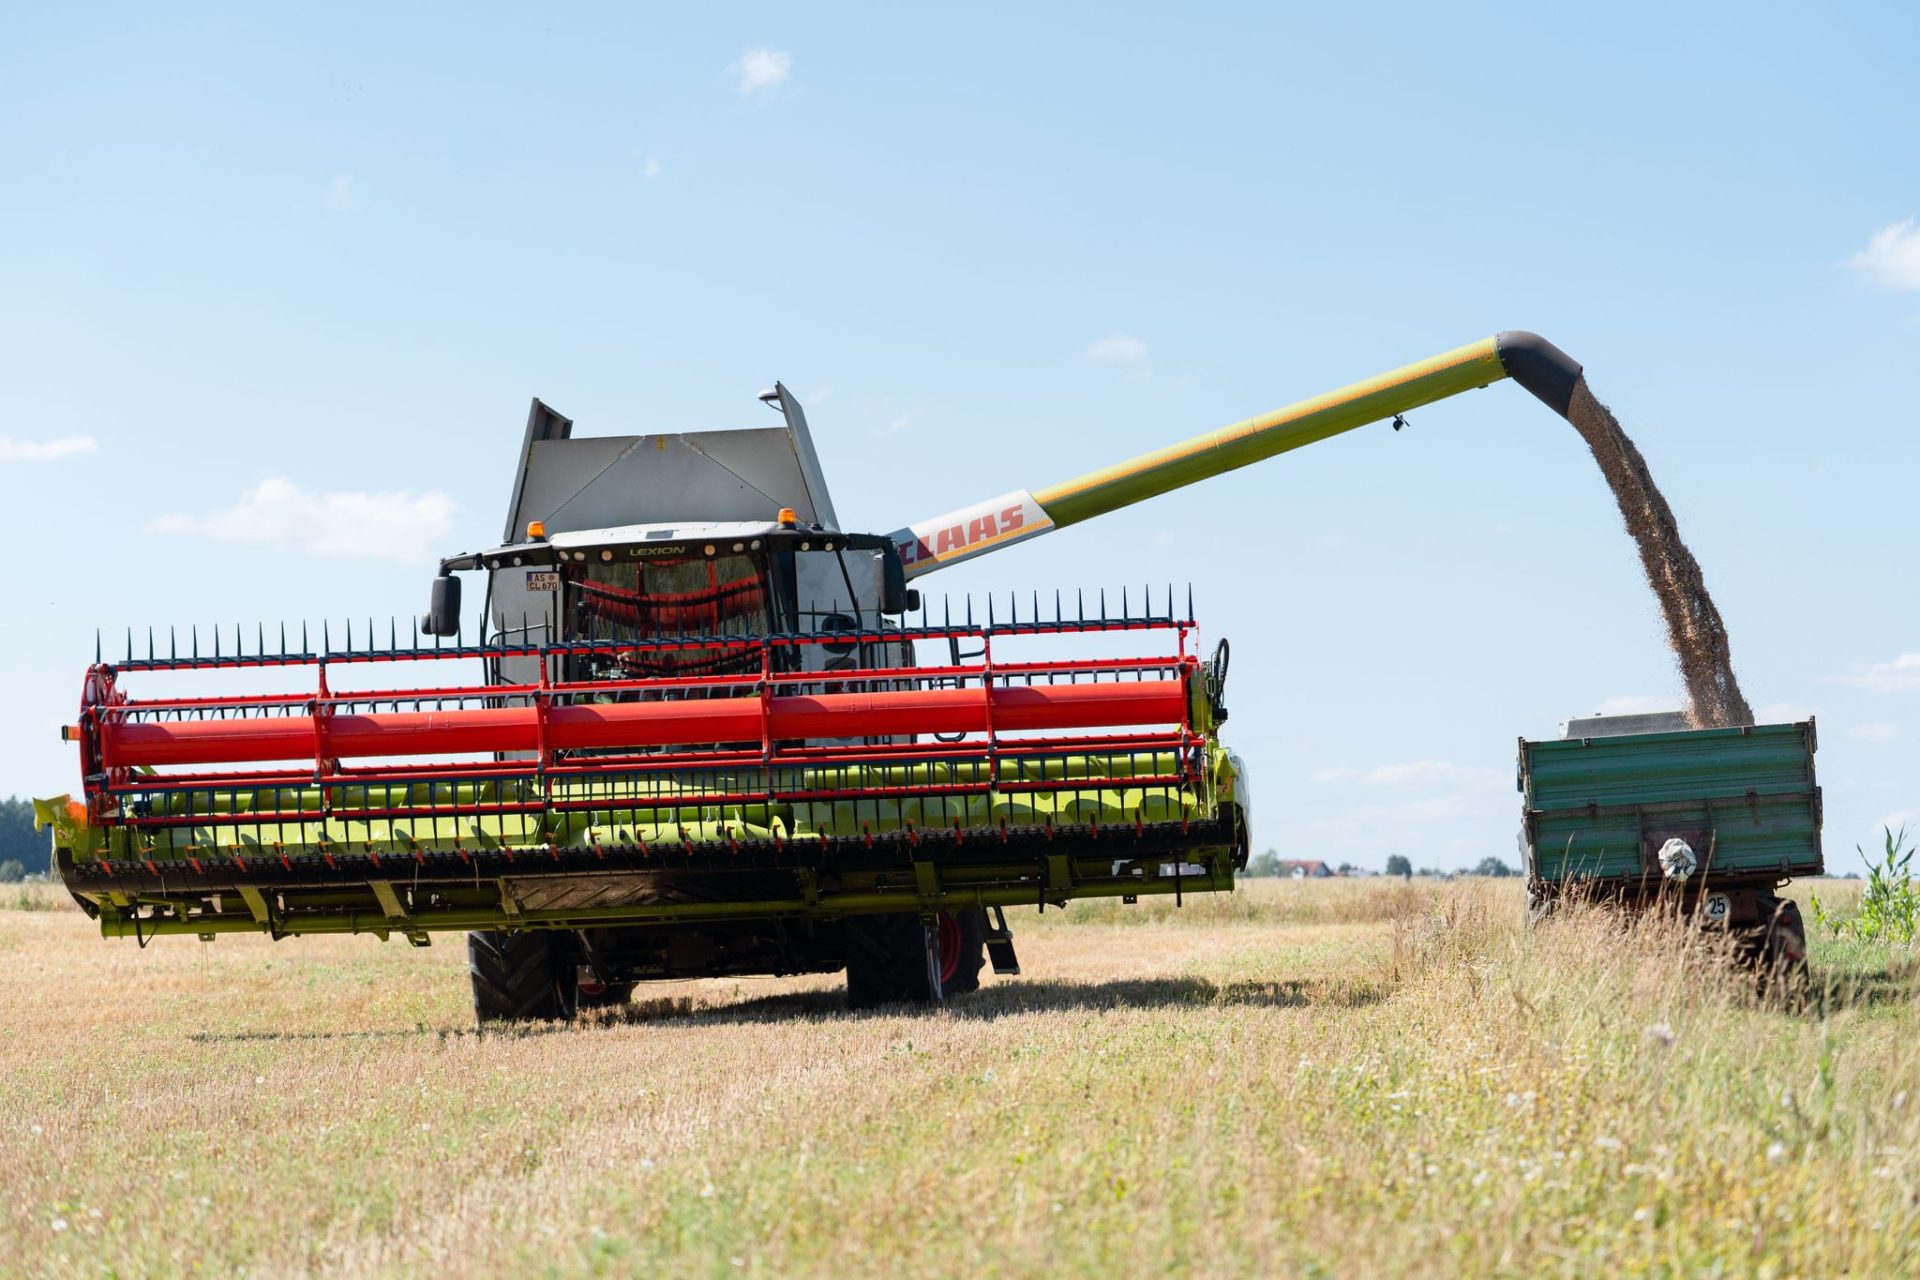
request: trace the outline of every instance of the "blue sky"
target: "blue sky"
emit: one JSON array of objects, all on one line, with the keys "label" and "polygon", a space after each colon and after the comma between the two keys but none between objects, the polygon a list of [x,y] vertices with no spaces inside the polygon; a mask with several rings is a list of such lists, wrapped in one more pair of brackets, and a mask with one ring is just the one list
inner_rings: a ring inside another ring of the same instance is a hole
[{"label": "blue sky", "polygon": [[[1079,472],[1510,327],[1540,330],[1579,359],[1649,457],[1718,596],[1747,693],[1765,717],[1819,715],[1830,865],[1844,871],[1883,821],[1920,820],[1920,602],[1914,583],[1920,438],[1920,92],[1917,11],[1892,4],[1805,15],[1735,6],[1608,6],[1605,18],[1502,6],[1098,7],[837,8],[383,7],[305,12],[14,9],[0,56],[0,501],[20,556],[0,641],[0,794],[76,787],[54,726],[71,717],[95,627],[400,613],[419,610],[435,556],[496,537],[528,396],[542,395],[593,434],[766,425],[754,393],[779,377],[804,399],[843,521],[875,530]],[[1246,470],[928,579],[950,591],[1191,581],[1205,629],[1235,643],[1229,734],[1256,775],[1260,845],[1378,867],[1393,852],[1445,867],[1515,851],[1514,742],[1596,709],[1678,704],[1680,688],[1629,541],[1573,431],[1509,383]]]}]

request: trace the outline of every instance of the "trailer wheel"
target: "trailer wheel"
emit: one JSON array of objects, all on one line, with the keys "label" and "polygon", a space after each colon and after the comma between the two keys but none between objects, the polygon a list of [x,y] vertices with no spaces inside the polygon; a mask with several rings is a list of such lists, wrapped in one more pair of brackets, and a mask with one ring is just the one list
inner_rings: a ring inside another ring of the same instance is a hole
[{"label": "trailer wheel", "polygon": [[[889,1003],[930,1003],[931,995],[922,922],[917,913],[856,917],[846,922],[848,1004],[851,1009],[866,1009]],[[984,960],[985,915],[979,908],[940,913],[939,929],[942,999],[978,991]]]},{"label": "trailer wheel", "polygon": [[481,1024],[573,1020],[579,999],[577,944],[573,934],[552,930],[476,931],[468,934],[469,967],[476,1019]]},{"label": "trailer wheel", "polygon": [[1789,991],[1803,988],[1809,979],[1806,934],[1798,903],[1762,893],[1759,900],[1762,913],[1767,920],[1760,956],[1767,981],[1779,983]]}]

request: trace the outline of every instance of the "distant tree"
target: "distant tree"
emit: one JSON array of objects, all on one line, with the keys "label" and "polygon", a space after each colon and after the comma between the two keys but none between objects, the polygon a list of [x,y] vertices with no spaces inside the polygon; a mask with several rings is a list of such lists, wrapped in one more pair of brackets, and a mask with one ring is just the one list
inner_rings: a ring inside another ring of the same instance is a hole
[{"label": "distant tree", "polygon": [[1337,874],[1344,876],[1352,876],[1358,869],[1352,863],[1342,862],[1337,866]]},{"label": "distant tree", "polygon": [[0,883],[13,883],[21,881],[25,878],[25,868],[19,860],[8,859],[0,862]]},{"label": "distant tree", "polygon": [[1255,877],[1278,877],[1281,872],[1280,864],[1281,860],[1277,850],[1271,849],[1254,856],[1250,861],[1247,870],[1247,875]]},{"label": "distant tree", "polygon": [[43,873],[49,869],[49,843],[47,833],[34,831],[32,806],[28,801],[17,799],[0,800],[0,861],[18,861],[27,873]]},{"label": "distant tree", "polygon": [[1508,865],[1498,858],[1490,856],[1483,859],[1474,869],[1473,874],[1483,876],[1501,878],[1513,876],[1514,872]]},{"label": "distant tree", "polygon": [[1389,856],[1386,862],[1385,874],[1389,876],[1398,876],[1403,878],[1410,878],[1413,873],[1413,869],[1409,859],[1405,855],[1396,854]]}]

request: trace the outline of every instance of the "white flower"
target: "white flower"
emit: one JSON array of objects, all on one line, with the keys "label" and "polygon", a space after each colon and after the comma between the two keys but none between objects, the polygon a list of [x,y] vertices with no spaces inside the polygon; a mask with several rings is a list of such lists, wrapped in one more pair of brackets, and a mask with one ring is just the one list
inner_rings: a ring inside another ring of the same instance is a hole
[{"label": "white flower", "polygon": [[1660,1022],[1647,1027],[1643,1034],[1645,1039],[1662,1047],[1669,1047],[1675,1043],[1676,1037],[1670,1025],[1664,1022]]},{"label": "white flower", "polygon": [[1619,1139],[1605,1135],[1595,1138],[1595,1145],[1605,1150],[1620,1150],[1623,1145]]},{"label": "white flower", "polygon": [[1632,1216],[1634,1222],[1645,1222],[1650,1220],[1652,1216],[1652,1210],[1647,1207],[1643,1206],[1635,1209]]},{"label": "white flower", "polygon": [[51,1222],[51,1229],[57,1233],[68,1230],[69,1224],[65,1219],[57,1218]]},{"label": "white flower", "polygon": [[1785,1158],[1786,1148],[1782,1141],[1773,1141],[1766,1150],[1766,1157],[1769,1162],[1777,1163]]}]

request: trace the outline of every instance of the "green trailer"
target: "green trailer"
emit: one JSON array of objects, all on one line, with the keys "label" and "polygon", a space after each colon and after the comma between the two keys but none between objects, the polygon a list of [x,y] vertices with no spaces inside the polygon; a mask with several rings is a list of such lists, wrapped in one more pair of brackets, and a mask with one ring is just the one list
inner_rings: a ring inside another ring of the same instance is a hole
[{"label": "green trailer", "polygon": [[1765,936],[1787,931],[1789,960],[1804,958],[1804,936],[1796,908],[1774,892],[1792,878],[1823,874],[1821,793],[1815,776],[1816,731],[1814,721],[1692,730],[1679,715],[1600,717],[1571,720],[1559,739],[1519,742],[1518,786],[1524,798],[1522,836],[1531,906],[1540,913],[1571,891],[1642,906],[1665,900],[1711,924]]}]

